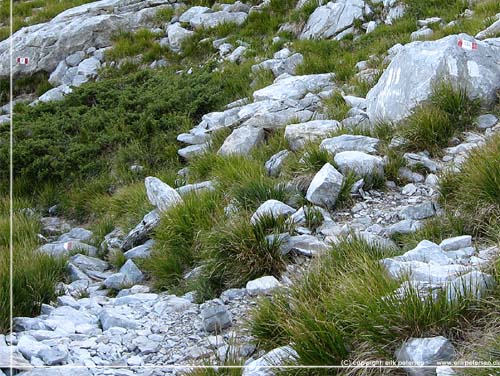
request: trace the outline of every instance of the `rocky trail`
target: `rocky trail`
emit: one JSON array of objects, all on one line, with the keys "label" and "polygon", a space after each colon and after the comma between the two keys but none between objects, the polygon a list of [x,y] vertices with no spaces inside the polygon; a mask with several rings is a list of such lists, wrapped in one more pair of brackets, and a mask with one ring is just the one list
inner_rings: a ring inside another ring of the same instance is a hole
[{"label": "rocky trail", "polygon": [[[266,134],[282,127],[289,147],[272,156],[264,166],[269,176],[279,176],[287,157],[312,142],[328,153],[333,163],[327,163],[309,180],[304,193],[309,206],[267,200],[250,217],[253,224],[266,215],[285,218],[295,226],[293,232],[280,234],[281,254],[291,256],[282,277],[264,276],[248,282],[245,287],[226,290],[217,298],[197,304],[194,291],[180,296],[154,290],[137,264],[149,256],[156,240],[150,239],[164,212],[182,203],[188,193],[216,190],[218,181],[204,181],[173,188],[154,176],[144,179],[148,201],[155,207],[127,234],[118,228],[95,243],[94,233],[54,214],[43,218],[40,251],[55,257],[67,257],[68,280],[58,284],[59,297],[53,304],[43,304],[40,317],[15,317],[13,332],[0,338],[0,375],[9,374],[9,357],[13,353],[12,375],[147,375],[184,374],[192,365],[221,365],[233,363],[244,365],[243,376],[274,375],[266,366],[280,366],[297,357],[292,344],[266,352],[258,347],[248,328],[249,312],[262,297],[290,287],[334,244],[345,238],[356,236],[382,248],[396,248],[395,236],[417,232],[428,219],[445,215],[438,202],[440,178],[443,172],[457,170],[471,151],[480,148],[500,131],[497,116],[488,112],[475,119],[476,129],[463,133],[437,156],[423,150],[403,153],[406,166],[398,169],[397,176],[404,184],[388,180],[375,189],[366,183],[371,176],[383,179],[388,160],[387,152],[406,142],[394,136],[386,150],[381,139],[358,134],[359,129],[371,129],[378,120],[397,122],[409,116],[413,110],[431,96],[433,82],[444,75],[451,83],[464,85],[471,96],[492,105],[500,88],[500,38],[488,38],[498,26],[498,20],[475,37],[456,33],[435,41],[416,41],[434,31],[429,26],[443,21],[438,18],[418,21],[421,29],[410,36],[414,42],[392,47],[384,58],[388,65],[365,98],[341,94],[349,109],[345,119],[329,119],[322,102],[346,87],[339,87],[334,73],[295,75],[305,56],[286,47],[275,53],[273,58],[256,62],[251,71],[270,70],[275,78],[272,84],[253,92],[252,96],[226,105],[224,110],[205,114],[199,124],[176,139],[184,145],[177,152],[188,165],[178,175],[189,175],[189,162],[209,151],[216,131],[230,130],[216,154],[246,156],[266,142]],[[179,9],[182,4],[174,0],[144,1],[103,0],[67,10],[48,23],[23,28],[6,41],[0,42],[0,76],[8,75],[8,46],[11,41],[19,54],[29,55],[37,64],[15,67],[14,75],[47,71],[54,88],[34,101],[60,100],[75,87],[97,78],[99,68],[106,65],[103,52],[112,45],[111,35],[122,27],[132,31],[148,25],[152,13],[164,8]],[[418,294],[422,299],[445,290],[451,300],[468,290],[480,299],[496,284],[488,271],[500,250],[498,246],[464,235],[443,240],[439,245],[421,238],[417,246],[398,256],[379,260],[392,278],[408,277],[392,295]],[[318,6],[298,35],[298,39],[341,39],[360,30],[368,33],[381,24],[389,25],[404,13],[404,5],[395,1],[345,0]],[[184,40],[197,30],[228,22],[243,24],[252,12],[265,11],[266,1],[252,6],[238,1],[233,4],[221,4],[217,11],[201,6],[190,7],[167,25],[163,42],[178,52]],[[456,359],[456,351],[448,338],[440,336],[408,339],[394,355],[398,361],[419,361],[431,365]],[[214,40],[221,61],[240,62],[249,46],[234,46],[221,39]],[[351,172],[358,177],[350,190],[351,204],[338,210],[335,205],[345,180]],[[122,251],[126,262],[117,270],[102,256],[110,249]],[[378,76],[365,60],[358,63],[358,78]],[[308,227],[308,212],[312,207],[320,213],[320,223]],[[456,374],[448,366],[441,366],[433,371],[440,375]],[[366,21],[378,2],[382,10],[379,17]],[[197,274],[196,268],[183,276],[187,280]],[[46,366],[79,366],[79,368],[42,368]],[[287,187],[293,189],[297,183],[289,181]],[[424,374],[410,369],[410,375]],[[7,113],[1,121],[10,120]]]}]

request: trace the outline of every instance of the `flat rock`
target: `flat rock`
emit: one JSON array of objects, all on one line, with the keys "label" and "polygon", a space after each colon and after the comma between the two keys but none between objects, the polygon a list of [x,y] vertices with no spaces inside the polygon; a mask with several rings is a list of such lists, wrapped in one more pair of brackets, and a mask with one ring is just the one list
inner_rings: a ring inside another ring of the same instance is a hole
[{"label": "flat rock", "polygon": [[384,176],[384,163],[382,158],[374,156],[358,151],[346,151],[335,154],[334,160],[342,174],[346,175],[350,170],[360,177],[371,176]]},{"label": "flat rock", "polygon": [[335,120],[315,120],[307,122],[287,125],[285,131],[285,138],[288,142],[291,150],[298,150],[305,146],[307,142],[314,142],[322,140],[328,137],[332,133],[340,128],[340,123]]},{"label": "flat rock", "polygon": [[379,143],[379,140],[375,138],[359,135],[343,135],[331,138],[325,139],[320,143],[320,148],[326,150],[330,153],[328,154],[334,155],[340,152],[349,151],[358,151],[363,152],[368,154],[377,152],[377,147]]}]

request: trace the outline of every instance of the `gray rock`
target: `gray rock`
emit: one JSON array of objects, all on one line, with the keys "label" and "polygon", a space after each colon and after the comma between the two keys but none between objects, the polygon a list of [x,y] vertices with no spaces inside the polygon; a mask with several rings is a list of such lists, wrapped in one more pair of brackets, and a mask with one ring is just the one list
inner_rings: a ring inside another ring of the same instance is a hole
[{"label": "gray rock", "polygon": [[159,179],[155,177],[145,177],[145,183],[147,196],[152,205],[156,206],[161,212],[165,212],[170,208],[179,204],[183,202],[182,198],[177,191]]},{"label": "gray rock", "polygon": [[291,153],[287,150],[283,150],[275,154],[265,163],[265,167],[267,171],[270,176],[274,177],[278,176],[281,170],[283,164],[286,159],[290,154]]},{"label": "gray rock", "polygon": [[476,123],[479,129],[486,129],[491,128],[497,124],[498,120],[496,116],[492,114],[487,114],[479,116],[476,120]]},{"label": "gray rock", "polygon": [[170,46],[175,51],[180,51],[183,41],[191,37],[195,32],[184,29],[178,22],[167,27],[167,34]]},{"label": "gray rock", "polygon": [[28,335],[23,335],[19,340],[17,345],[17,349],[23,356],[29,360],[33,357],[39,356],[40,352],[44,350],[48,350],[51,348],[47,345],[39,342],[32,337]]},{"label": "gray rock", "polygon": [[375,153],[379,144],[379,140],[375,138],[365,136],[357,135],[349,135],[345,134],[347,135],[343,135],[323,140],[320,145],[320,148],[326,150],[331,154],[334,155],[337,153],[347,151],[358,151],[366,153]]},{"label": "gray rock", "polygon": [[[367,94],[367,112],[372,122],[380,120],[391,121],[398,121],[408,116],[414,107],[428,99],[431,94],[433,83],[444,77],[453,85],[465,87],[470,98],[478,98],[487,103],[494,103],[497,90],[500,88],[500,73],[497,62],[500,58],[500,47],[476,40],[465,34],[451,35],[436,41],[414,42],[406,45],[393,59],[381,77],[379,81]],[[472,49],[472,43],[477,43],[477,49]]]},{"label": "gray rock", "polygon": [[321,169],[315,176],[310,184],[306,194],[306,199],[312,203],[317,205],[324,206],[328,208],[333,208],[340,192],[344,181],[343,175],[336,170],[331,164],[327,163]]},{"label": "gray rock", "polygon": [[207,151],[209,147],[209,143],[204,143],[202,144],[190,145],[181,149],[178,150],[178,154],[183,158],[187,160],[189,160],[196,156],[203,154]]},{"label": "gray rock", "polygon": [[42,246],[38,249],[40,252],[48,254],[54,257],[65,257],[71,253],[78,252],[83,252],[91,256],[95,256],[97,253],[97,248],[81,242],[79,241],[68,241],[64,242],[60,242],[48,243]]},{"label": "gray rock", "polygon": [[13,318],[14,330],[19,332],[22,331],[43,330],[47,330],[48,328],[42,319],[38,318],[22,317],[15,317]]},{"label": "gray rock", "polygon": [[175,296],[169,296],[167,300],[163,300],[155,305],[153,309],[157,313],[162,315],[174,312],[182,312],[188,309],[192,306],[191,302],[187,299]]},{"label": "gray rock", "polygon": [[298,235],[287,238],[283,243],[281,247],[281,252],[285,254],[293,250],[301,254],[308,256],[312,256],[320,254],[327,252],[330,248],[328,244],[312,235]]},{"label": "gray rock", "polygon": [[476,39],[483,40],[487,38],[492,37],[498,36],[500,32],[500,18],[498,14],[497,15],[497,20],[492,24],[485,29],[478,33],[475,37]]},{"label": "gray rock", "polygon": [[251,150],[263,142],[265,135],[264,129],[261,129],[249,126],[245,126],[236,129],[232,132],[230,136],[224,141],[223,145],[219,148],[218,154],[223,155],[248,155]]},{"label": "gray rock", "polygon": [[253,97],[255,101],[276,100],[299,100],[305,97],[307,93],[329,90],[334,88],[334,74],[318,74],[298,76],[290,76],[284,74],[276,79],[273,84],[254,92]]},{"label": "gray rock", "polygon": [[62,100],[64,96],[64,95],[68,94],[72,92],[72,90],[69,86],[65,85],[61,85],[49,90],[42,95],[38,98],[38,101],[42,102],[57,101]]},{"label": "gray rock", "polygon": [[302,39],[325,39],[335,37],[340,40],[339,36],[348,28],[353,25],[354,21],[363,18],[363,9],[365,5],[364,1],[360,0],[341,0],[337,2],[329,2],[324,6],[318,7],[310,16],[299,38]]},{"label": "gray rock", "polygon": [[419,220],[434,216],[436,212],[435,208],[433,203],[429,201],[423,203],[415,205],[409,205],[404,207],[400,210],[399,215],[401,219],[408,219]]},{"label": "gray rock", "polygon": [[124,265],[120,268],[119,273],[114,274],[109,277],[103,282],[106,287],[116,289],[121,289],[125,286],[129,286],[134,285],[143,281],[144,277],[141,271],[137,267],[132,260],[129,259]]},{"label": "gray rock", "polygon": [[328,137],[333,132],[340,128],[340,123],[335,120],[314,120],[309,122],[287,125],[285,131],[285,138],[288,142],[291,150],[298,150],[305,146],[307,142],[312,142],[319,141]]},{"label": "gray rock", "polygon": [[427,240],[423,240],[413,249],[407,252],[400,256],[393,258],[400,261],[417,261],[427,263],[431,262],[435,264],[444,265],[452,264],[453,260],[441,249],[441,247],[434,243]]},{"label": "gray rock", "polygon": [[73,297],[66,295],[62,296],[57,297],[57,305],[60,306],[68,306],[78,310],[82,307],[80,305]]},{"label": "gray rock", "polygon": [[47,366],[51,366],[63,364],[65,363],[68,357],[68,353],[58,348],[51,348],[40,351],[40,356],[43,361]]},{"label": "gray rock", "polygon": [[[453,361],[456,356],[455,349],[449,340],[444,337],[440,336],[439,337],[421,338],[411,338],[404,343],[395,353],[395,356],[398,362],[408,362],[415,365],[428,366],[437,365],[438,362]],[[435,369],[431,368],[421,368],[403,367],[406,372],[412,376],[422,376],[435,374]]]},{"label": "gray rock", "polygon": [[61,61],[57,66],[55,70],[53,71],[49,77],[49,83],[54,86],[58,86],[64,84],[63,79],[65,75],[68,70],[68,66],[66,65],[65,61]]},{"label": "gray rock", "polygon": [[242,376],[270,376],[274,374],[273,369],[270,367],[275,367],[279,369],[279,365],[287,365],[296,361],[299,357],[296,351],[292,347],[288,346],[277,348],[272,350],[263,356],[253,361],[246,365],[243,371]]},{"label": "gray rock", "polygon": [[423,28],[411,33],[410,37],[412,41],[423,39],[425,39],[431,37],[433,34],[434,33],[432,29],[427,27],[423,27]]},{"label": "gray rock", "polygon": [[283,285],[273,276],[265,276],[249,281],[246,285],[246,289],[249,294],[253,296],[271,293],[274,289],[278,288]]},{"label": "gray rock", "polygon": [[136,245],[141,244],[147,239],[151,231],[158,225],[160,221],[160,216],[157,208],[149,213],[145,215],[143,219],[134,229],[129,232],[123,241],[121,248],[124,250],[128,250]]},{"label": "gray rock", "polygon": [[432,161],[432,160],[422,153],[405,153],[403,156],[408,166],[415,167],[423,166],[431,172],[434,173],[439,169],[439,167],[436,162]]},{"label": "gray rock", "polygon": [[282,216],[287,216],[292,214],[296,212],[296,210],[288,205],[285,204],[277,200],[272,199],[268,200],[261,205],[259,207],[251,217],[251,223],[256,224],[259,220],[260,217],[265,216],[271,216],[275,218]]},{"label": "gray rock", "polygon": [[132,305],[141,304],[143,305],[148,302],[154,301],[158,299],[158,295],[153,293],[136,293],[138,294],[124,295],[126,296],[117,297],[114,302],[115,305]]},{"label": "gray rock", "polygon": [[65,61],[68,66],[73,67],[78,66],[85,56],[85,52],[81,51],[76,51],[76,52],[66,57]]},{"label": "gray rock", "polygon": [[123,315],[118,313],[113,310],[109,309],[103,309],[99,315],[99,319],[101,323],[102,329],[105,331],[110,328],[115,327],[135,329],[138,327],[138,323],[135,321],[130,319]]},{"label": "gray rock", "polygon": [[74,228],[69,231],[69,232],[62,235],[58,238],[58,241],[78,240],[82,242],[87,242],[92,240],[93,236],[94,236],[92,232],[86,229],[82,228]]},{"label": "gray rock", "polygon": [[92,257],[86,256],[81,254],[77,254],[70,258],[70,262],[84,272],[95,271],[103,272],[109,268],[109,264],[102,260]]},{"label": "gray rock", "polygon": [[30,64],[24,65],[16,64],[13,68],[13,76],[24,75],[31,75],[39,71],[52,72],[61,60],[78,51],[86,51],[89,47],[100,48],[112,45],[112,38],[119,30],[134,31],[141,27],[148,26],[153,20],[153,15],[160,9],[172,6],[163,1],[153,3],[135,2],[131,3],[125,0],[104,0],[81,5],[64,11],[53,18],[48,22],[25,27],[15,33],[9,38],[0,42],[0,77],[5,77],[9,75],[9,54],[11,42],[17,55],[30,57]]},{"label": "gray rock", "polygon": [[202,28],[212,28],[224,23],[234,23],[237,25],[241,25],[247,20],[248,14],[244,12],[235,12],[219,11],[221,12],[205,13],[198,13],[192,17],[189,21],[190,25],[195,29]]},{"label": "gray rock", "polygon": [[5,369],[12,368],[16,370],[27,370],[31,369],[32,365],[24,358],[18,350],[16,346],[0,346],[0,369]]},{"label": "gray rock", "polygon": [[342,174],[346,175],[350,170],[360,177],[371,176],[377,176],[384,177],[384,163],[382,158],[357,151],[346,151],[335,154],[334,160]]},{"label": "gray rock", "polygon": [[184,23],[188,23],[192,20],[191,19],[205,13],[211,12],[211,9],[207,7],[201,6],[193,6],[188,9],[183,13],[179,16],[179,21]]},{"label": "gray rock", "polygon": [[449,301],[456,301],[461,298],[470,297],[474,297],[478,299],[485,297],[486,293],[494,287],[496,286],[496,282],[493,276],[484,273],[479,271],[472,271],[462,276],[458,277],[447,284],[446,291]]},{"label": "gray rock", "polygon": [[230,313],[225,306],[221,305],[214,305],[205,308],[201,310],[201,315],[204,329],[208,332],[219,332],[224,329],[232,325],[232,318]]},{"label": "gray rock", "polygon": [[148,240],[147,242],[142,245],[135,247],[124,253],[125,258],[128,260],[128,259],[132,259],[132,260],[137,258],[142,259],[149,258],[151,253],[151,250],[154,244],[154,240]]},{"label": "gray rock", "polygon": [[403,220],[392,225],[386,228],[385,232],[388,236],[392,236],[398,234],[409,234],[415,232],[421,228],[423,227],[423,226],[422,222],[413,220],[411,219],[406,219],[408,220]]},{"label": "gray rock", "polygon": [[78,65],[77,75],[79,75],[87,78],[96,77],[98,73],[99,68],[101,67],[101,62],[95,57],[90,57],[80,62]]},{"label": "gray rock", "polygon": [[193,192],[212,191],[216,189],[213,181],[205,181],[200,183],[192,184],[188,184],[178,188],[176,188],[176,191],[182,196],[186,195]]},{"label": "gray rock", "polygon": [[455,251],[464,248],[471,247],[472,243],[472,237],[469,235],[464,235],[446,239],[441,242],[439,246],[440,246],[443,251]]}]

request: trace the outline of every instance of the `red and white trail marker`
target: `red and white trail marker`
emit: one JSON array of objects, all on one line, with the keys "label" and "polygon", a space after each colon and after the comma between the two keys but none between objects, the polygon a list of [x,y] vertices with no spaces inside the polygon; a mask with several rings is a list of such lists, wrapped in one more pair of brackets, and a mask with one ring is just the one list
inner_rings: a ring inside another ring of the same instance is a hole
[{"label": "red and white trail marker", "polygon": [[458,39],[458,46],[466,50],[476,50],[478,49],[478,45],[477,42],[472,42],[465,40],[460,39],[459,41]]},{"label": "red and white trail marker", "polygon": [[24,65],[30,64],[29,63],[29,58],[27,57],[17,57],[16,60],[17,64]]}]

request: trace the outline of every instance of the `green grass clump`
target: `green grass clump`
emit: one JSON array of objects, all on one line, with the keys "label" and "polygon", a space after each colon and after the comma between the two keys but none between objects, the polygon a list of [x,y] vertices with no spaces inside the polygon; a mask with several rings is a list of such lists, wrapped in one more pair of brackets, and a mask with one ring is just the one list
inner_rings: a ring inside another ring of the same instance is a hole
[{"label": "green grass clump", "polygon": [[341,121],[347,117],[347,114],[350,108],[345,101],[341,93],[336,90],[332,96],[324,100],[323,103],[325,107],[328,118],[331,119]]},{"label": "green grass clump", "polygon": [[267,235],[276,235],[289,231],[290,227],[283,218],[276,218],[264,216],[255,224],[251,224],[248,213],[244,212],[233,216],[214,227],[209,233],[205,234],[203,242],[202,263],[203,271],[197,282],[199,299],[217,296],[223,291],[229,288],[237,288],[244,287],[247,281],[266,275],[272,275],[279,277],[286,267],[285,258],[280,251],[281,241],[278,237],[268,238]]},{"label": "green grass clump", "polygon": [[220,194],[212,192],[192,193],[184,197],[184,203],[173,207],[165,213],[154,233],[155,244],[150,257],[143,265],[151,276],[156,287],[163,289],[174,285],[180,281],[184,272],[194,265],[201,257],[200,252],[203,240],[207,233],[223,214],[223,208]]},{"label": "green grass clump", "polygon": [[[28,202],[15,199],[13,221],[14,226],[12,247],[13,247],[13,275],[12,284],[14,297],[13,306],[13,317],[24,316],[30,317],[40,314],[41,303],[48,303],[56,298],[55,284],[64,280],[66,259],[62,258],[56,259],[50,256],[35,251],[39,246],[36,235],[41,231],[39,217],[20,211]],[[10,267],[9,236],[10,223],[9,212],[9,200],[5,197],[0,200],[0,332],[5,333],[9,330],[10,320],[10,299],[9,294],[10,284],[9,271]]]},{"label": "green grass clump", "polygon": [[465,89],[461,88],[454,88],[451,83],[442,81],[435,85],[431,96],[428,101],[416,108],[408,119],[404,121],[398,133],[407,141],[405,147],[414,151],[428,150],[431,154],[436,155],[440,153],[442,148],[447,146],[449,139],[460,132],[468,129],[472,127],[474,117],[478,114],[480,106],[478,100],[470,100]]},{"label": "green grass clump", "polygon": [[161,35],[152,32],[148,29],[141,29],[136,32],[122,32],[116,35],[113,40],[113,47],[106,52],[105,56],[107,61],[116,61],[123,58],[136,56],[137,55],[142,55],[142,61],[147,62],[151,62],[160,58],[165,55],[169,54],[170,50],[167,46],[163,47],[155,40]]},{"label": "green grass clump", "polygon": [[[338,365],[344,359],[391,359],[396,348],[407,338],[443,335],[453,339],[463,324],[475,316],[474,309],[477,304],[464,295],[455,302],[449,302],[445,294],[441,294],[435,299],[421,299],[413,293],[399,300],[390,295],[401,283],[388,277],[383,267],[379,262],[381,258],[394,256],[394,250],[374,247],[358,239],[350,241],[345,240],[332,247],[331,251],[317,260],[308,273],[291,288],[259,303],[249,323],[252,333],[263,347],[270,348],[291,343],[299,355],[299,365]],[[319,369],[311,374],[322,374]]]},{"label": "green grass clump", "polygon": [[441,177],[440,186],[441,201],[446,210],[463,218],[465,223],[466,230],[478,235],[483,234],[498,239],[500,225],[500,135],[495,135],[483,146],[472,151],[467,159],[459,168],[459,172],[450,172]]},{"label": "green grass clump", "polygon": [[406,250],[414,249],[423,238],[438,244],[445,239],[456,236],[465,235],[467,234],[465,220],[460,217],[447,214],[449,215],[435,217],[430,219],[425,222],[422,228],[411,234],[403,234],[394,235],[393,239]]}]

